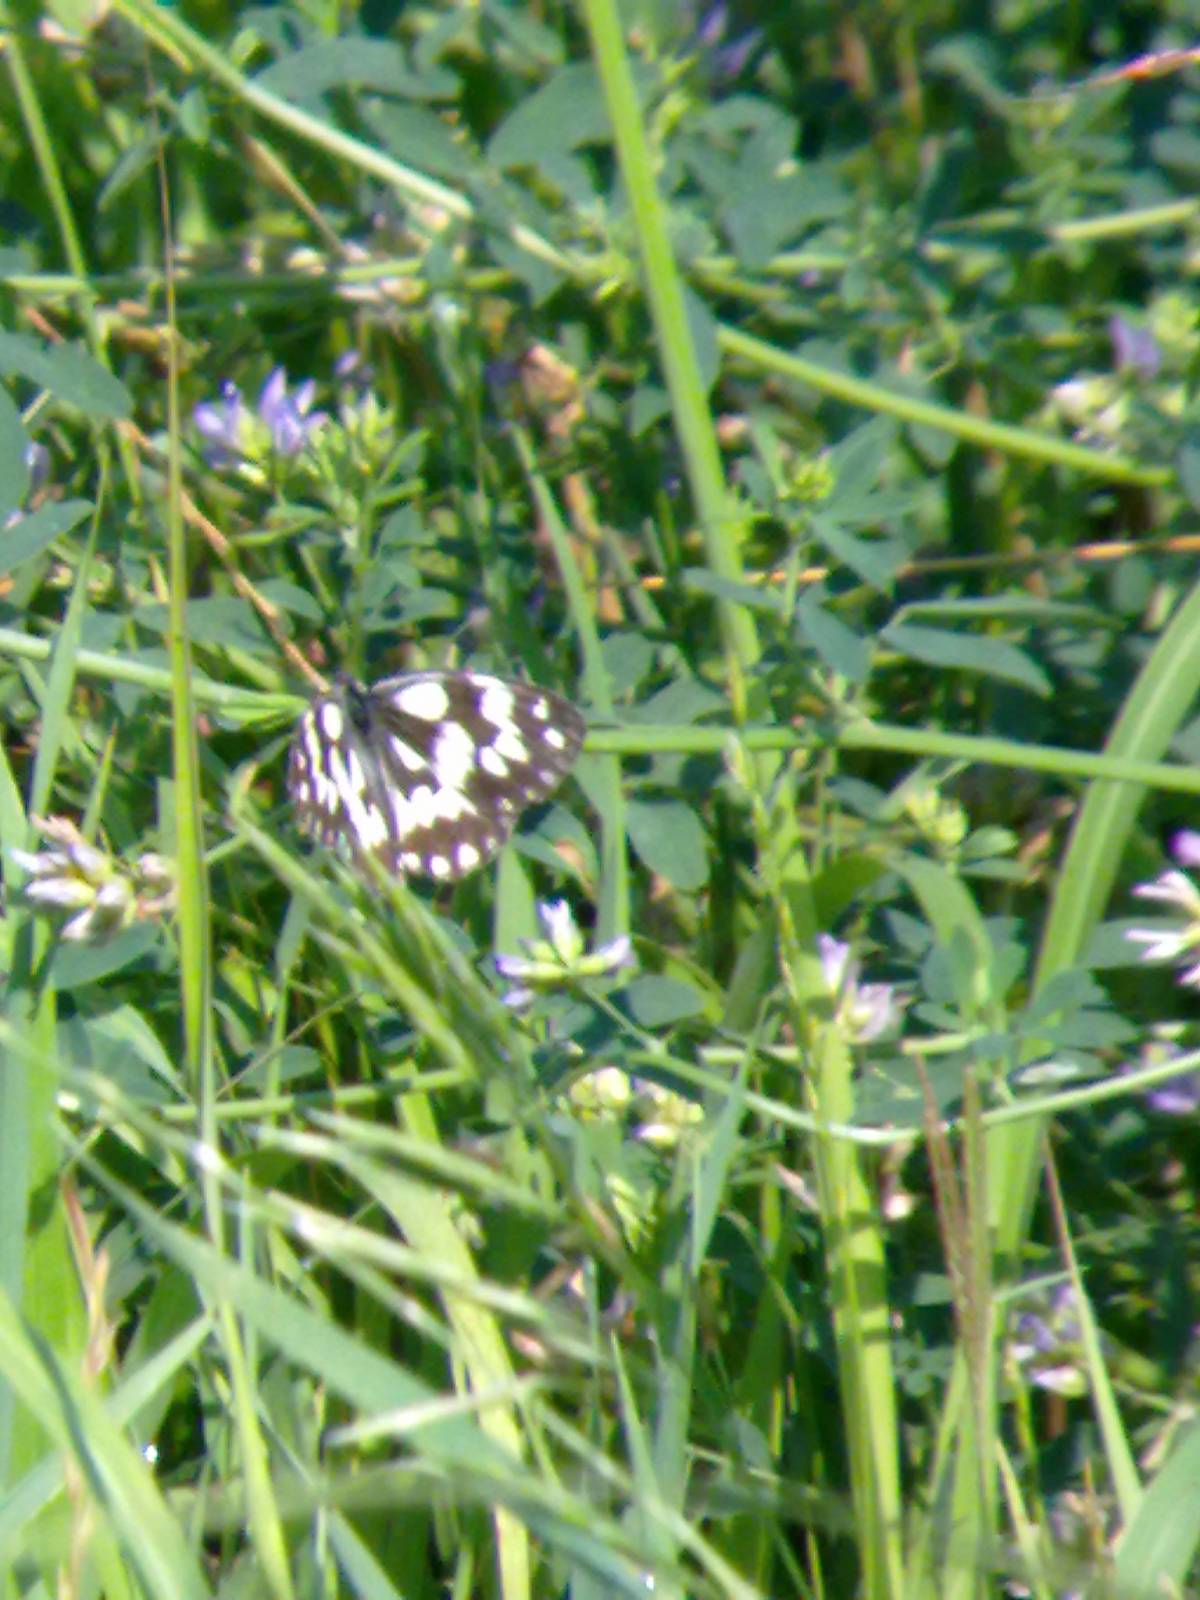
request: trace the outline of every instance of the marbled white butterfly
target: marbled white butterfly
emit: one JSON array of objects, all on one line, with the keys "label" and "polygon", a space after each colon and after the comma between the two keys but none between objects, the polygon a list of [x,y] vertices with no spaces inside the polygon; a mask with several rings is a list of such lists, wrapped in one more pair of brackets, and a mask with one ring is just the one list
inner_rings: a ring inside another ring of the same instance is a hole
[{"label": "marbled white butterfly", "polygon": [[568,701],[544,689],[467,671],[427,671],[385,679],[367,687],[342,674],[300,717],[291,749],[288,784],[300,826],[324,845],[345,845],[360,862],[373,857],[387,872],[452,880],[479,868],[499,852],[525,808],[550,796],[577,758],[586,729],[582,716]]}]

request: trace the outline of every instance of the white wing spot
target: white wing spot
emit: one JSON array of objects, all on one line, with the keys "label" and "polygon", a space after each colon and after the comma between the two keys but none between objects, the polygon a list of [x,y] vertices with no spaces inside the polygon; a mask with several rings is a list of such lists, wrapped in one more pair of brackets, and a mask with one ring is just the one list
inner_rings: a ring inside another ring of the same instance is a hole
[{"label": "white wing spot", "polygon": [[451,863],[448,858],[442,855],[435,855],[428,858],[427,866],[429,874],[436,878],[444,878],[450,876],[452,869]]},{"label": "white wing spot", "polygon": [[458,845],[457,852],[457,867],[460,873],[468,873],[482,862],[482,857],[479,850],[471,843],[463,842]]},{"label": "white wing spot", "polygon": [[478,765],[491,776],[501,779],[505,778],[509,772],[509,764],[494,746],[486,746],[478,752]]},{"label": "white wing spot", "polygon": [[496,736],[490,748],[510,763],[522,764],[529,761],[529,751],[517,728],[511,724],[504,727],[498,727]]},{"label": "white wing spot", "polygon": [[549,719],[551,710],[549,701],[542,695],[529,702],[528,707],[531,715],[538,720],[545,721]]},{"label": "white wing spot", "polygon": [[478,809],[463,790],[453,789],[446,789],[438,792],[437,803],[440,820],[455,821],[465,815],[474,815]]},{"label": "white wing spot", "polygon": [[400,863],[406,870],[414,872],[419,872],[421,868],[421,857],[417,852],[411,851],[405,851],[400,858]]},{"label": "white wing spot", "polygon": [[391,736],[390,743],[393,752],[400,763],[407,771],[416,773],[424,770],[428,764],[420,752],[406,741],[397,736]]},{"label": "white wing spot", "polygon": [[422,786],[411,795],[416,825],[429,828],[440,822],[454,822],[466,814],[474,813],[475,808],[463,791],[449,788],[434,790],[427,786]]},{"label": "white wing spot", "polygon": [[357,795],[362,795],[367,790],[367,782],[365,773],[358,755],[355,751],[350,751],[345,759],[345,770],[347,779]]},{"label": "white wing spot", "polygon": [[339,799],[339,790],[335,779],[318,770],[313,771],[313,793],[314,803],[322,810],[331,814],[337,811]]},{"label": "white wing spot", "polygon": [[313,715],[319,725],[320,735],[326,740],[336,743],[342,738],[344,727],[344,720],[340,705],[331,699],[325,701],[315,708]]},{"label": "white wing spot", "polygon": [[511,687],[496,679],[481,679],[476,681],[476,687],[480,688],[479,711],[482,717],[503,732],[512,725],[515,696]]},{"label": "white wing spot", "polygon": [[376,805],[363,806],[356,796],[353,801],[347,800],[347,809],[354,823],[354,833],[356,842],[368,849],[373,849],[385,842],[388,836],[387,821],[382,810]]},{"label": "white wing spot", "polygon": [[449,699],[444,685],[435,679],[417,679],[396,692],[393,697],[393,704],[404,713],[428,722],[436,722],[445,717],[449,708]]},{"label": "white wing spot", "polygon": [[545,742],[553,748],[560,751],[566,748],[566,738],[560,729],[550,725],[544,730],[543,737]]},{"label": "white wing spot", "polygon": [[431,763],[437,783],[443,789],[462,790],[475,768],[475,745],[470,735],[464,727],[456,723],[447,723],[440,729],[431,754]]}]

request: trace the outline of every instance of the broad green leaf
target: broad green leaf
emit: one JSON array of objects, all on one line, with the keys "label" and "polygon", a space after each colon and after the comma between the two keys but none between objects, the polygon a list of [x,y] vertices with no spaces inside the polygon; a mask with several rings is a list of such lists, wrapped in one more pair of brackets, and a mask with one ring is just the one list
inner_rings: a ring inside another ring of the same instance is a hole
[{"label": "broad green leaf", "polygon": [[1200,1425],[1193,1421],[1184,1424],[1167,1458],[1144,1493],[1134,1517],[1118,1541],[1114,1590],[1124,1600],[1147,1600],[1171,1592],[1182,1594],[1200,1545],[1200,1499],[1195,1490],[1200,1477]]},{"label": "broad green leaf", "polygon": [[[0,518],[6,517],[20,505],[28,491],[29,481],[28,453],[29,439],[18,410],[7,390],[0,388]],[[7,535],[0,530],[0,545]]]},{"label": "broad green leaf", "polygon": [[630,720],[647,723],[690,723],[707,714],[719,712],[726,704],[725,697],[698,678],[685,675],[678,677],[630,711]]},{"label": "broad green leaf", "polygon": [[205,1578],[194,1540],[134,1443],[114,1420],[103,1393],[91,1383],[18,1313],[7,1296],[0,1296],[0,1373],[73,1466],[79,1481],[87,1483],[90,1523],[93,1536],[101,1529],[117,1542],[129,1564],[123,1592],[142,1594],[150,1600],[207,1600],[213,1592]]},{"label": "broad green leaf", "polygon": [[148,170],[153,167],[166,142],[166,134],[155,129],[132,142],[123,152],[111,170],[97,197],[97,212],[102,213],[139,181]]},{"label": "broad green leaf", "polygon": [[816,652],[827,667],[852,683],[865,683],[870,671],[870,647],[865,639],[855,632],[835,614],[822,605],[814,590],[801,595],[797,605],[796,614],[802,637]]},{"label": "broad green leaf", "polygon": [[1150,150],[1155,161],[1190,178],[1200,177],[1200,137],[1192,130],[1179,127],[1168,127],[1158,131],[1150,141]]},{"label": "broad green leaf", "polygon": [[1025,594],[1007,593],[989,597],[910,601],[904,608],[903,620],[906,624],[910,618],[978,619],[1014,618],[1026,622],[1116,626],[1116,621],[1095,606],[1051,601]]},{"label": "broad green leaf", "polygon": [[22,335],[0,331],[0,373],[20,375],[91,416],[99,418],[126,417],[132,412],[132,401],[127,388],[80,346],[68,344],[52,347]]},{"label": "broad green leaf", "polygon": [[468,145],[453,138],[446,124],[431,109],[391,99],[364,96],[359,103],[364,120],[374,133],[378,144],[408,165],[443,178],[466,182],[479,166]]},{"label": "broad green leaf", "polygon": [[633,847],[646,866],[680,890],[700,889],[708,880],[707,842],[700,821],[690,806],[676,799],[632,800],[627,801],[627,828]]},{"label": "broad green leaf", "polygon": [[161,1103],[183,1093],[175,1068],[157,1036],[140,1012],[131,1006],[122,1006],[93,1017],[80,1013],[59,1022],[58,1038],[64,1061],[80,1069],[96,1072],[113,1080],[132,1101]]},{"label": "broad green leaf", "polygon": [[145,958],[160,940],[160,929],[148,923],[139,923],[108,941],[93,944],[77,943],[61,943],[55,951],[50,968],[50,983],[55,990],[67,993],[126,969]]},{"label": "broad green leaf", "polygon": [[782,597],[772,590],[761,586],[734,582],[704,568],[686,568],[681,574],[681,580],[688,590],[777,616],[782,613]]},{"label": "broad green leaf", "polygon": [[705,301],[689,287],[684,285],[684,306],[702,384],[706,393],[710,390],[720,371],[721,357],[717,335],[717,325],[712,313]]},{"label": "broad green leaf", "polygon": [[[50,502],[23,517],[9,528],[0,531],[0,573],[7,574],[46,548],[58,537],[77,525],[93,508],[89,502],[75,500],[58,503]],[[0,447],[0,459],[4,458]]]},{"label": "broad green leaf", "polygon": [[895,624],[884,628],[879,642],[903,655],[930,665],[951,668],[994,678],[1019,685],[1042,697],[1050,696],[1052,686],[1047,676],[1024,651],[1004,640],[910,624]]},{"label": "broad green leaf", "polygon": [[[264,624],[248,601],[238,596],[222,595],[188,601],[187,609],[189,633],[194,640],[207,646],[223,646],[261,651]],[[139,608],[135,618],[140,625],[152,631],[165,634],[170,622],[167,606],[155,604]]]},{"label": "broad green leaf", "polygon": [[595,69],[589,62],[575,62],[559,68],[534,92],[524,97],[494,132],[487,149],[488,160],[501,168],[539,165],[547,152],[572,150],[589,143],[608,143],[612,137],[609,117]]},{"label": "broad green leaf", "polygon": [[1187,444],[1180,449],[1178,457],[1178,468],[1180,484],[1193,508],[1200,507],[1200,449],[1194,444]]},{"label": "broad green leaf", "polygon": [[308,621],[319,622],[323,615],[322,608],[312,592],[286,578],[270,578],[257,584],[259,594],[282,610]]},{"label": "broad green leaf", "polygon": [[[318,98],[331,89],[350,86],[415,99],[427,98],[428,84],[410,70],[405,52],[391,41],[358,37],[325,38],[277,60],[255,76],[255,84],[285,99],[306,101]],[[453,92],[454,80],[446,73],[444,92]]]},{"label": "broad green leaf", "polygon": [[657,654],[657,649],[652,640],[643,634],[621,629],[605,637],[602,644],[602,655],[613,695],[619,697],[635,687],[651,669]]},{"label": "broad green leaf", "polygon": [[704,995],[691,984],[677,978],[654,975],[647,975],[632,980],[619,994],[632,1017],[640,1026],[648,1028],[662,1027],[706,1011],[707,1001]]},{"label": "broad green leaf", "polygon": [[628,427],[631,438],[637,439],[663,417],[669,415],[671,408],[670,398],[665,388],[655,382],[636,385],[628,404]]},{"label": "broad green leaf", "polygon": [[721,215],[731,243],[743,265],[756,268],[764,266],[773,255],[798,240],[807,229],[845,214],[851,199],[832,170],[804,165],[790,158],[781,172],[778,164],[767,165],[760,153],[758,140],[750,140],[743,151],[729,196]]}]

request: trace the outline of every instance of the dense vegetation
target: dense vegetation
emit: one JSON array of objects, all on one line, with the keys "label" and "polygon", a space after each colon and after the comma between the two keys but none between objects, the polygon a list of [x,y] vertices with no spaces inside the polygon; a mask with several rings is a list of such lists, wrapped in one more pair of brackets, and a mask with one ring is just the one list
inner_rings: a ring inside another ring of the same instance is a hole
[{"label": "dense vegetation", "polygon": [[[5,12],[0,357],[0,835],[5,883],[0,1098],[0,1565],[7,1595],[428,1597],[1169,1595],[1198,1592],[1196,983],[1200,646],[1200,324],[1193,290],[1200,254],[1200,79],[1190,7],[687,5],[684,0],[232,6],[14,4]],[[450,885],[393,876],[299,836],[285,769],[295,719],[342,672],[366,682],[433,667],[541,683],[584,710],[589,734],[570,780],[527,814],[499,862]]]}]

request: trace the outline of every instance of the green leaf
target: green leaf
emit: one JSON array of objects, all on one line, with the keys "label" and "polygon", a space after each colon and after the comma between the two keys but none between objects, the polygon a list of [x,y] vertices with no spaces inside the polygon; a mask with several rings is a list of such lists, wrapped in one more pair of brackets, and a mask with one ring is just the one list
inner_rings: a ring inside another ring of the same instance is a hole
[{"label": "green leaf", "polygon": [[[226,595],[208,597],[189,601],[187,605],[188,628],[192,637],[205,645],[261,650],[263,638],[263,624],[251,605],[239,596]],[[138,608],[136,622],[152,631],[165,634],[169,625],[169,613],[166,605],[154,604]]]},{"label": "green leaf", "polygon": [[54,954],[50,969],[50,986],[61,993],[67,993],[123,970],[142,960],[159,941],[159,929],[150,923],[139,923],[105,942],[94,944],[60,944]]},{"label": "green leaf", "polygon": [[619,994],[631,1017],[641,1026],[647,1028],[663,1027],[704,1012],[707,1006],[706,998],[695,986],[677,978],[654,975],[648,975],[632,980]]},{"label": "green leaf", "polygon": [[90,502],[77,500],[58,503],[48,503],[22,518],[11,527],[0,532],[0,574],[7,574],[49,546],[55,539],[75,526],[94,509]]},{"label": "green leaf", "polygon": [[1065,602],[1054,602],[1030,595],[1014,594],[1002,594],[990,597],[914,601],[905,606],[904,621],[912,617],[973,620],[982,619],[1015,618],[1025,623],[1034,622],[1044,624],[1065,622],[1090,626],[1119,626],[1118,621],[1094,606]]},{"label": "green leaf", "polygon": [[743,265],[754,268],[765,266],[771,256],[798,239],[807,229],[840,216],[848,209],[849,195],[832,171],[789,163],[790,171],[764,166],[757,152],[758,141],[749,141],[731,187],[734,198],[720,213],[731,243]]},{"label": "green leaf", "polygon": [[499,167],[539,166],[547,153],[572,150],[589,143],[608,143],[611,139],[611,126],[596,71],[590,63],[575,62],[559,68],[532,94],[525,96],[494,133],[487,147],[488,160]]},{"label": "green leaf", "polygon": [[455,80],[446,72],[437,86],[411,72],[406,55],[397,45],[386,40],[357,37],[327,38],[277,60],[257,75],[253,83],[284,99],[307,101],[315,100],[330,90],[346,85],[419,100],[455,92]]},{"label": "green leaf", "polygon": [[258,585],[258,592],[266,599],[285,612],[319,624],[323,621],[324,613],[320,604],[312,592],[285,578],[263,580]]},{"label": "green leaf", "polygon": [[[901,566],[907,561],[909,553],[902,539],[866,538],[849,533],[836,518],[821,510],[815,510],[811,515],[811,527],[835,561],[847,567],[863,581],[880,592],[890,588]],[[862,520],[871,520],[865,512]]]},{"label": "green leaf", "polygon": [[123,152],[112,168],[99,192],[96,203],[97,212],[102,213],[118,199],[153,166],[166,142],[163,132],[154,131],[134,140]]},{"label": "green leaf", "polygon": [[628,630],[620,630],[609,635],[602,641],[602,654],[612,693],[618,697],[635,688],[649,672],[654,663],[657,653],[655,645],[645,635]]},{"label": "green leaf", "polygon": [[12,277],[27,276],[38,270],[36,264],[24,248],[7,246],[0,249],[0,282]]},{"label": "green leaf", "polygon": [[735,582],[704,568],[686,568],[680,575],[683,584],[688,590],[779,617],[782,613],[783,603],[780,595],[762,586]]},{"label": "green leaf", "polygon": [[636,439],[652,427],[655,422],[670,413],[671,406],[669,394],[660,384],[640,384],[634,389],[628,405],[628,425],[630,436]]},{"label": "green leaf", "polygon": [[1200,447],[1189,442],[1180,449],[1178,457],[1178,470],[1180,484],[1190,504],[1194,509],[1200,507]]},{"label": "green leaf", "polygon": [[126,417],[132,413],[132,400],[127,389],[83,348],[76,345],[63,345],[50,348],[26,336],[0,331],[0,373],[19,375],[93,417]]},{"label": "green leaf", "polygon": [[496,229],[489,238],[488,251],[499,267],[511,273],[515,281],[523,286],[534,306],[540,306],[559,288],[564,276],[555,265],[531,254]]},{"label": "green leaf", "polygon": [[1200,1478],[1200,1424],[1184,1424],[1169,1456],[1141,1498],[1134,1516],[1118,1544],[1114,1590],[1124,1600],[1146,1600],[1168,1593],[1183,1593],[1184,1581],[1191,1571],[1200,1542],[1200,1498],[1194,1490]]},{"label": "green leaf", "polygon": [[686,284],[683,291],[685,312],[703,387],[706,393],[711,389],[720,371],[721,357],[718,341],[716,320],[705,301]]},{"label": "green leaf", "polygon": [[933,666],[954,668],[1016,684],[1042,697],[1050,697],[1052,687],[1046,675],[1026,653],[1007,641],[909,624],[894,624],[885,628],[880,635],[880,642],[901,654]]},{"label": "green leaf", "polygon": [[649,724],[670,723],[692,723],[707,714],[721,712],[726,706],[725,697],[698,678],[685,674],[676,678],[630,711],[630,720]]},{"label": "green leaf", "polygon": [[627,828],[632,845],[646,866],[678,889],[697,890],[709,880],[705,834],[696,813],[684,802],[672,799],[627,801]]},{"label": "green leaf", "polygon": [[176,1099],[183,1091],[174,1066],[155,1033],[140,1012],[131,1006],[121,1006],[97,1016],[76,1015],[59,1022],[58,1039],[64,1060],[77,1068],[96,1072],[115,1083],[125,1095],[138,1102],[160,1104]]},{"label": "green leaf", "polygon": [[18,409],[7,391],[0,387],[0,517],[6,516],[21,504],[28,490],[29,474],[27,459],[29,440]]},{"label": "green leaf", "polygon": [[464,182],[471,177],[478,165],[469,147],[453,138],[445,123],[430,109],[367,95],[359,103],[364,120],[374,133],[378,144],[408,165],[444,178]]},{"label": "green leaf", "polygon": [[818,654],[826,666],[852,683],[865,683],[870,671],[870,647],[866,641],[821,604],[815,591],[809,591],[801,596],[796,609],[797,620],[803,638]]}]

